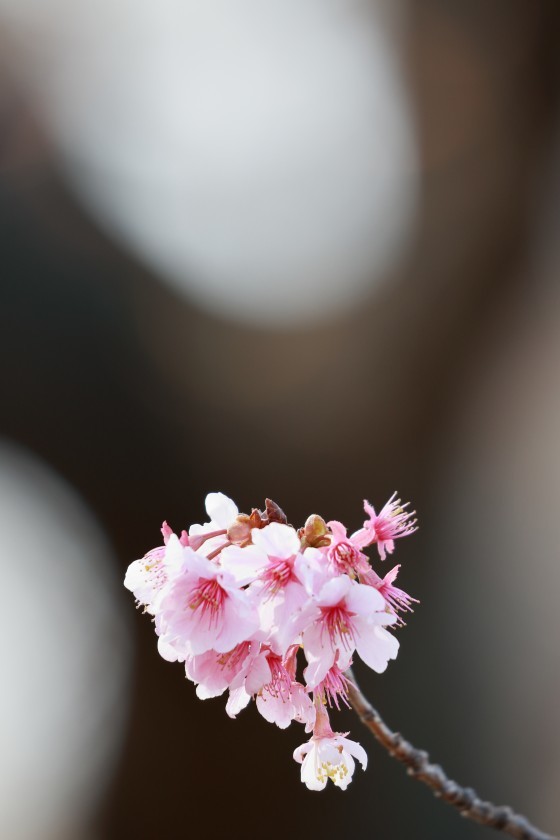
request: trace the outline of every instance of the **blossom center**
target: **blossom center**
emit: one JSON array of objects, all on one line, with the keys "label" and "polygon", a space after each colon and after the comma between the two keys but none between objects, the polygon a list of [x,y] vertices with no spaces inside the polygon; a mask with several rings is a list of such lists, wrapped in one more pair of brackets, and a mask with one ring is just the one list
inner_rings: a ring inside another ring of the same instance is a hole
[{"label": "blossom center", "polygon": [[203,579],[195,588],[192,592],[188,601],[188,606],[193,610],[200,610],[202,616],[208,619],[210,624],[217,621],[218,617],[222,610],[227,596],[225,592],[216,579]]},{"label": "blossom center", "polygon": [[284,702],[290,700],[292,683],[291,677],[283,663],[281,657],[274,655],[267,656],[267,661],[270,668],[272,677],[271,680],[265,687],[270,694],[274,697],[279,698]]},{"label": "blossom center", "polygon": [[353,570],[359,557],[359,553],[351,543],[344,541],[340,541],[333,546],[329,552],[331,559],[339,571],[344,573]]},{"label": "blossom center", "polygon": [[143,557],[144,570],[146,574],[146,579],[154,589],[161,589],[167,581],[168,577],[166,569],[163,562],[165,549],[161,547],[153,550]]},{"label": "blossom center", "polygon": [[221,655],[218,659],[218,663],[222,669],[237,669],[242,663],[251,650],[251,643],[246,641],[239,644],[232,650]]},{"label": "blossom center", "polygon": [[323,626],[328,633],[333,647],[336,647],[338,643],[349,651],[355,647],[355,633],[352,621],[352,614],[346,609],[344,605],[339,604],[334,606],[321,608],[323,617]]},{"label": "blossom center", "polygon": [[260,579],[266,584],[264,588],[269,597],[274,596],[292,580],[295,580],[293,569],[293,558],[285,559],[273,558],[269,558],[269,564],[262,574]]},{"label": "blossom center", "polygon": [[339,696],[347,707],[350,707],[348,696],[348,691],[349,681],[335,663],[329,670],[319,687],[319,693],[323,693],[326,701],[329,707],[335,706],[340,711]]},{"label": "blossom center", "polygon": [[[346,764],[342,761],[338,764],[334,765],[330,762],[326,761],[318,765],[316,774],[319,782],[324,783],[329,779],[334,782],[337,780],[342,781],[348,774],[348,769]],[[338,751],[342,752],[342,748],[340,746]]]}]

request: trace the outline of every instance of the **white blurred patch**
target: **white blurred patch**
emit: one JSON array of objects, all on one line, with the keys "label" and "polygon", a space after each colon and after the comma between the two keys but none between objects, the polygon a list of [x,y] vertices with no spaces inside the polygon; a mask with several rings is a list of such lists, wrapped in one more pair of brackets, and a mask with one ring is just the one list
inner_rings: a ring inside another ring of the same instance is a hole
[{"label": "white blurred patch", "polygon": [[355,306],[381,279],[406,245],[414,215],[417,187],[416,152],[410,111],[400,73],[395,17],[402,4],[341,0],[171,0],[162,3],[133,0],[101,0],[89,6],[65,1],[0,0],[0,12],[21,41],[20,62],[77,190],[98,219],[139,254],[180,292],[219,314],[257,323],[286,325],[318,319]]},{"label": "white blurred patch", "polygon": [[32,456],[0,442],[0,558],[3,596],[0,622],[2,686],[0,708],[0,837],[12,840],[40,840],[81,836],[109,779],[118,748],[126,711],[130,652],[118,596],[120,584],[109,564],[108,547],[94,520],[69,487]]}]

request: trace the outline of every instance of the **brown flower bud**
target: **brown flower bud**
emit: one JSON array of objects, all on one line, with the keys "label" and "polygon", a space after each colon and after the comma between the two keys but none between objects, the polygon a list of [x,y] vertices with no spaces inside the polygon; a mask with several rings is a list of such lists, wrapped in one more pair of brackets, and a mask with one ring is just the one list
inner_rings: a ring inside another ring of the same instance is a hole
[{"label": "brown flower bud", "polygon": [[269,522],[277,522],[283,524],[287,524],[288,521],[286,516],[282,509],[273,501],[268,498],[265,501],[265,505],[266,513]]},{"label": "brown flower bud", "polygon": [[252,528],[262,528],[268,523],[266,518],[264,514],[256,508],[253,508],[249,518]]}]

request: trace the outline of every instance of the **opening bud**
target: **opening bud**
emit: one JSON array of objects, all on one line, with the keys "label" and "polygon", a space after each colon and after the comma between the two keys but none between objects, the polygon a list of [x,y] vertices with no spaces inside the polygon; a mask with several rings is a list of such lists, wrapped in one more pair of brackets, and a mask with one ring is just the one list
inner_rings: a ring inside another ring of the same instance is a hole
[{"label": "opening bud", "polygon": [[330,544],[330,534],[325,520],[320,516],[316,514],[312,514],[307,519],[303,529],[300,530],[300,535],[302,548],[309,547],[320,548]]}]

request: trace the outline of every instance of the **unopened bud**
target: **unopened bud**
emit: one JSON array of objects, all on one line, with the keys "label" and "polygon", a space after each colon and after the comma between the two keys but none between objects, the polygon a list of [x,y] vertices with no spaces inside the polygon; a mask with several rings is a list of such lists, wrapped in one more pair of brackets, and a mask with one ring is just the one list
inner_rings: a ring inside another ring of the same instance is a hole
[{"label": "unopened bud", "polygon": [[288,521],[286,516],[282,509],[275,502],[268,498],[266,498],[265,503],[266,514],[269,522],[277,522],[283,524],[287,524]]},{"label": "unopened bud", "polygon": [[312,514],[308,518],[303,529],[302,538],[303,545],[317,548],[329,545],[330,539],[328,528],[324,519],[320,516],[316,514]]},{"label": "unopened bud", "polygon": [[264,514],[254,507],[249,517],[250,521],[251,527],[260,529],[264,527],[268,522]]}]

